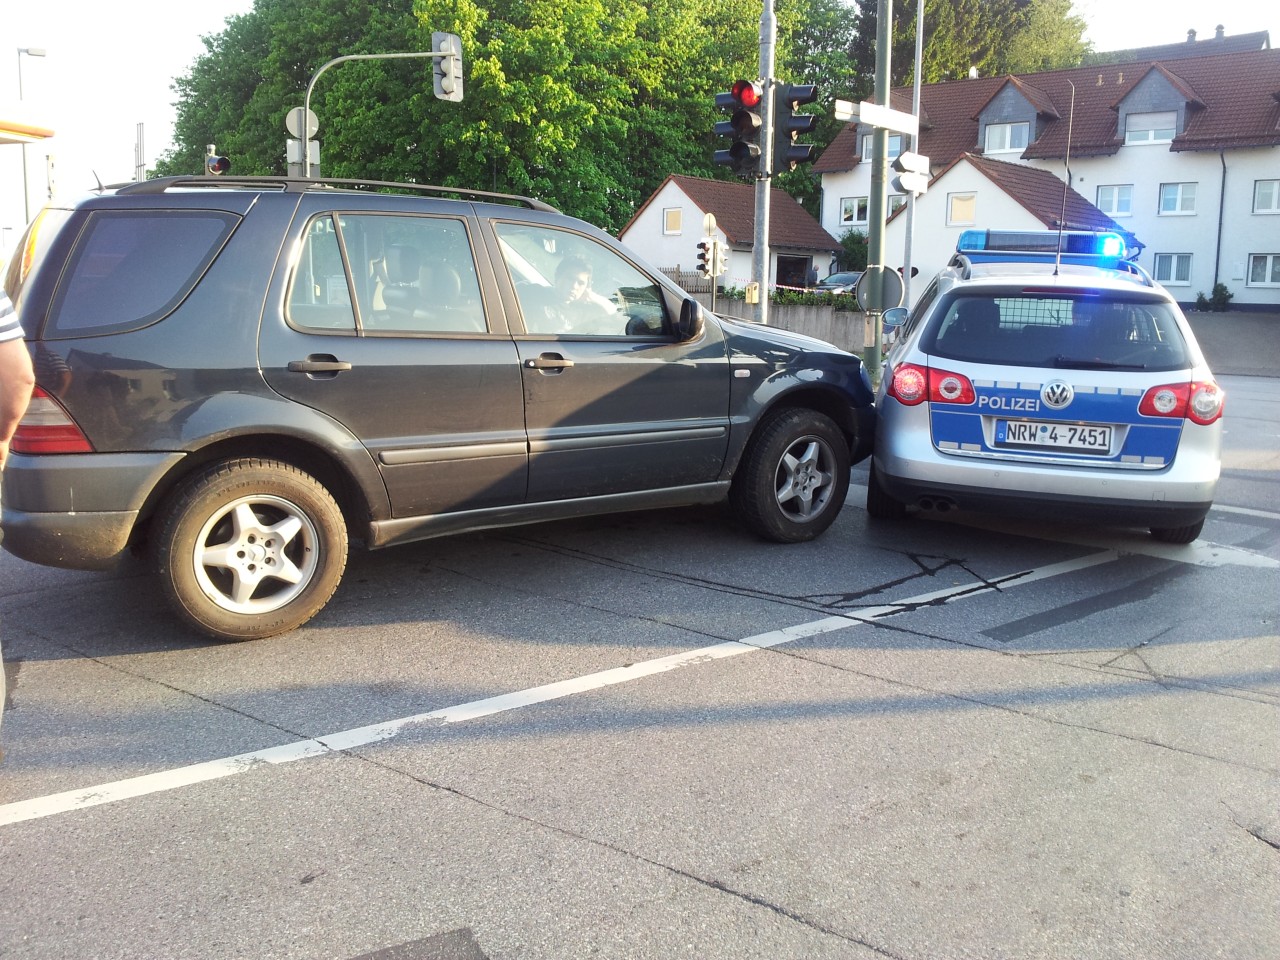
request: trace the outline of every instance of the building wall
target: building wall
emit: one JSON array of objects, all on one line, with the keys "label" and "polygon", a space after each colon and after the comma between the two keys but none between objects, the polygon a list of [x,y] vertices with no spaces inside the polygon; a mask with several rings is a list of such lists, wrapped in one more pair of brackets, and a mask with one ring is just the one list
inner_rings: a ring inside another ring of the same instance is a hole
[{"label": "building wall", "polygon": [[[1154,275],[1156,254],[1191,253],[1190,279],[1161,281],[1181,303],[1194,303],[1199,292],[1209,296],[1216,281],[1224,283],[1234,295],[1232,305],[1280,306],[1280,287],[1251,286],[1246,279],[1250,254],[1280,253],[1280,214],[1253,213],[1254,183],[1261,179],[1280,179],[1280,149],[1267,147],[1218,153],[1169,151],[1168,144],[1123,145],[1113,157],[1072,159],[1073,188],[1091,202],[1098,203],[1098,186],[1132,183],[1132,214],[1111,216],[1145,246],[1137,262]],[[1166,183],[1195,183],[1196,202],[1193,214],[1160,214],[1160,189]],[[1061,162],[1034,161],[1034,165],[1061,174]]]},{"label": "building wall", "polygon": [[[1113,156],[1071,158],[1072,188],[1097,205],[1099,186],[1133,184],[1132,213],[1112,217],[1145,245],[1138,263],[1153,274],[1156,254],[1191,253],[1191,272],[1187,281],[1166,284],[1171,293],[1183,304],[1194,304],[1198,293],[1209,296],[1217,279],[1233,293],[1232,306],[1259,309],[1280,309],[1280,287],[1252,285],[1247,281],[1250,254],[1280,254],[1280,213],[1253,213],[1254,181],[1280,179],[1280,147],[1265,147],[1216,152],[1170,151],[1168,143],[1124,145]],[[978,228],[1016,227],[1045,228],[991,182],[963,163],[953,168],[918,201],[912,261],[925,279],[945,266],[960,230],[945,227],[945,211],[935,206],[938,195],[960,190],[954,179],[962,167],[981,179],[979,183],[962,182],[978,191]],[[860,163],[852,171],[823,175],[822,225],[837,238],[850,227],[839,223],[841,197],[869,195],[871,163]],[[1160,215],[1159,208],[1161,183],[1196,183],[1195,212],[1182,215]],[[886,237],[886,258],[894,267],[902,263],[905,238],[905,214],[891,221]],[[1063,177],[1063,160],[1026,161]],[[997,158],[1019,163],[1018,154],[999,154]],[[1010,207],[989,198],[1001,195]],[[913,295],[923,288],[922,282],[912,285]]]},{"label": "building wall", "polygon": [[[703,223],[705,213],[674,183],[667,183],[619,237],[623,243],[652,265],[665,271],[695,271],[698,265],[697,244],[704,238]],[[744,287],[752,278],[752,247],[749,239],[747,244],[738,248],[729,248],[726,273],[716,281],[721,287]],[[820,276],[825,276],[830,254],[825,251],[783,251],[784,256],[811,256]],[[679,233],[664,233],[668,210],[679,210],[681,224]],[[771,247],[768,274],[771,285],[777,276],[778,251]],[[728,243],[725,234],[717,229],[714,235],[723,244]]]}]

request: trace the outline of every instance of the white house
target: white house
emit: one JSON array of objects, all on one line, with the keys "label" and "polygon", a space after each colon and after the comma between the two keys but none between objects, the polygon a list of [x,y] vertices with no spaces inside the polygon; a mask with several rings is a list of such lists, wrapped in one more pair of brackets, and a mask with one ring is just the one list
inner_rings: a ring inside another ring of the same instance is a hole
[{"label": "white house", "polygon": [[[1201,56],[1201,49],[1226,49],[1209,41],[1130,52],[1164,51],[1164,59],[1137,59],[1036,74],[963,80],[922,86],[919,152],[929,157],[936,180],[916,206],[911,260],[925,277],[943,267],[960,229],[1018,226],[1007,219],[1023,218],[1030,198],[1035,219],[1052,228],[1058,216],[1045,216],[1065,180],[1093,212],[1077,208],[1076,217],[1109,219],[1137,240],[1140,264],[1186,304],[1223,282],[1233,295],[1232,308],[1274,310],[1280,307],[1280,55],[1261,33],[1262,47]],[[850,229],[866,230],[870,175],[870,128],[851,125],[842,130],[814,166],[823,179],[822,225],[837,237]],[[1009,193],[1009,174],[970,162],[952,167],[964,155],[1032,167],[1044,173],[1035,198]],[[901,264],[905,231],[902,216],[892,218],[886,237],[887,260]],[[911,90],[894,89],[891,106],[910,111]],[[900,153],[903,137],[890,134],[890,156]],[[892,212],[905,198],[889,198]]]},{"label": "white house", "polygon": [[[648,261],[672,275],[692,275],[697,267],[697,243],[705,237],[704,218],[710,213],[717,223],[712,235],[729,249],[727,273],[717,281],[721,286],[742,287],[750,281],[755,227],[754,184],[672,175],[665,179],[621,231],[618,238]],[[768,273],[770,285],[805,287],[808,280],[826,275],[839,244],[797,201],[780,189],[771,189],[769,220],[770,263]]]}]

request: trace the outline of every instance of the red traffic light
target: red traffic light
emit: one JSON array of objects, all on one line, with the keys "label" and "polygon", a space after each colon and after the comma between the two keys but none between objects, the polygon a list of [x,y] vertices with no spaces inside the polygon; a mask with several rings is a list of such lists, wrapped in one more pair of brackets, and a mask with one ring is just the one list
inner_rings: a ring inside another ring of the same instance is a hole
[{"label": "red traffic light", "polygon": [[743,80],[737,80],[730,91],[734,99],[744,107],[751,108],[758,106],[762,102],[763,92],[761,85],[755,81]]},{"label": "red traffic light", "polygon": [[227,157],[221,156],[211,155],[206,158],[206,167],[209,173],[215,175],[220,175],[228,172],[231,167],[231,162]]}]

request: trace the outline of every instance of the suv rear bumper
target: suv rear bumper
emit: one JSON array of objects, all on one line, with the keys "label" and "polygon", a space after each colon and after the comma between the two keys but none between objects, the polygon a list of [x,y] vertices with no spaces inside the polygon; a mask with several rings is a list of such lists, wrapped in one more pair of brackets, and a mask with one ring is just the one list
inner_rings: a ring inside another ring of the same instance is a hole
[{"label": "suv rear bumper", "polygon": [[3,549],[23,559],[46,565],[84,569],[105,569],[114,566],[126,549],[144,503],[161,478],[186,455],[179,453],[139,453],[131,454],[79,454],[36,456],[13,454],[5,464],[0,521],[4,531]]}]

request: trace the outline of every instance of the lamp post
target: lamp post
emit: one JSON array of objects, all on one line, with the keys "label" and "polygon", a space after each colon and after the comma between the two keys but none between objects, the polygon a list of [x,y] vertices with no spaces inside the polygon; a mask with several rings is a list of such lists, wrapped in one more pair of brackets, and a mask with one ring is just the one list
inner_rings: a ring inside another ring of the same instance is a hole
[{"label": "lamp post", "polygon": [[[28,48],[17,48],[18,78],[18,98],[20,103],[23,99],[22,68],[22,55],[42,58],[46,56],[46,50],[42,48],[26,47]],[[24,222],[30,222],[26,143],[22,143],[22,152],[23,182],[24,198]]]}]

